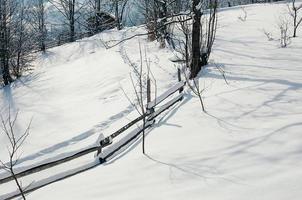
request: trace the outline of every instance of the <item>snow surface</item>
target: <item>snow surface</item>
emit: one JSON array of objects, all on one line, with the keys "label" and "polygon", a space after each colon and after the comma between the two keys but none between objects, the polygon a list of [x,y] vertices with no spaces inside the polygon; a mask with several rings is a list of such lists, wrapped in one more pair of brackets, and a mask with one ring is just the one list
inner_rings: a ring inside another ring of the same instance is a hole
[{"label": "snow surface", "polygon": [[[302,30],[297,34],[301,37],[294,38],[288,48],[280,48],[278,40],[268,41],[262,29],[273,33],[273,38],[278,39],[279,31],[276,26],[280,13],[286,12],[286,6],[283,2],[276,4],[252,5],[244,7],[248,14],[245,23],[237,18],[242,15],[242,10],[238,7],[222,10],[219,15],[220,24],[211,63],[217,63],[224,68],[229,84],[226,84],[216,67],[212,64],[203,72],[200,82],[206,89],[203,97],[208,114],[202,113],[198,99],[187,90],[183,101],[175,105],[171,111],[162,114],[148,135],[146,143],[147,156],[142,156],[140,144],[136,142],[133,146],[120,156],[103,165],[38,190],[28,195],[28,199],[107,199],[179,199],[268,200],[301,199],[302,193],[302,128]],[[146,38],[136,38],[109,50],[105,49],[100,39],[117,39],[142,32],[143,28],[130,28],[120,32],[112,31],[49,50],[46,55],[41,55],[35,64],[37,68],[34,72],[18,81],[10,88],[6,87],[0,91],[0,103],[1,113],[6,113],[9,103],[13,112],[20,111],[20,116],[17,126],[17,130],[23,130],[33,116],[31,134],[24,146],[19,167],[26,166],[66,153],[94,145],[100,134],[108,135],[138,115],[125,98],[121,88],[129,95],[133,95],[129,75],[132,70],[127,63],[138,63],[139,59],[138,43],[146,46],[151,63],[152,70],[157,78],[158,95],[177,83],[177,68],[168,60],[174,55],[167,49],[159,49],[158,44],[146,42]],[[81,159],[29,177],[22,179],[24,187],[33,181],[37,182],[70,170],[95,163],[93,154]],[[6,160],[6,140],[0,134],[0,160]],[[15,190],[13,183],[0,185],[0,196]]]}]

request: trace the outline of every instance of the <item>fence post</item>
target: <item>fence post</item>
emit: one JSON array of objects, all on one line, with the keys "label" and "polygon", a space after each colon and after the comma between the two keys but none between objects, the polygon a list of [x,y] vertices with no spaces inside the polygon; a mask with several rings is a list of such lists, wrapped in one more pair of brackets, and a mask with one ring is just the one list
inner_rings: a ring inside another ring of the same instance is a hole
[{"label": "fence post", "polygon": [[151,101],[151,81],[149,77],[147,79],[147,114],[152,114],[154,112],[154,108],[152,107],[153,108],[149,108],[149,104]]},{"label": "fence post", "polygon": [[100,165],[101,164],[105,162],[104,161],[100,156],[100,155],[102,152],[102,142],[105,138],[103,134],[102,133],[99,135],[98,142],[96,142],[100,145],[98,150],[97,151],[96,157],[97,156],[99,160]]},{"label": "fence post", "polygon": [[151,101],[151,82],[149,77],[147,80],[147,103],[148,105]]},{"label": "fence post", "polygon": [[[181,76],[181,70],[182,69],[178,68],[178,81],[181,82],[182,81]],[[182,93],[183,92],[183,88],[182,86],[179,90],[179,93]]]}]

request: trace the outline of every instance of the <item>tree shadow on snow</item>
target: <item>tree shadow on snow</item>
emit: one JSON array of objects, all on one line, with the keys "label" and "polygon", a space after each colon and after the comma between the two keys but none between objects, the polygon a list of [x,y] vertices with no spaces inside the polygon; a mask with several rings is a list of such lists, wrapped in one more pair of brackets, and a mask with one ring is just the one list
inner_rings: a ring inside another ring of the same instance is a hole
[{"label": "tree shadow on snow", "polygon": [[[66,140],[39,151],[33,154],[23,157],[19,158],[18,163],[18,165],[24,162],[37,159],[38,158],[57,151],[64,148],[74,145],[96,134],[98,134],[103,130],[107,128],[113,123],[118,120],[122,117],[128,114],[133,111],[133,110],[132,106],[128,106],[122,111],[116,114],[111,116],[105,121],[99,124],[98,124],[92,129],[83,133],[79,134],[76,136],[68,140]],[[56,154],[54,159],[57,159],[61,157],[64,157],[73,153],[75,152],[66,152],[58,155],[57,156]],[[96,144],[92,144],[89,146],[84,148],[92,147]],[[41,161],[41,163],[50,161],[47,159],[43,161]]]},{"label": "tree shadow on snow", "polygon": [[[220,92],[211,96],[220,96],[223,100],[228,102],[234,105],[234,110],[243,107],[243,106],[236,103],[230,99],[225,98],[221,95],[247,90],[251,90],[249,91],[260,93],[266,96],[264,100],[257,105],[253,105],[248,111],[242,111],[238,116],[234,116],[234,112],[228,119],[238,120],[239,119],[246,116],[250,116],[257,111],[260,112],[259,110],[263,108],[267,108],[270,110],[265,112],[260,113],[261,115],[255,117],[274,117],[278,116],[285,115],[284,110],[276,109],[276,106],[301,102],[299,96],[294,94],[288,94],[291,93],[297,93],[302,90],[302,83],[294,82],[290,80],[269,78],[258,78],[243,76],[245,75],[235,76],[228,73],[226,77],[228,81],[240,81],[242,82],[257,83],[252,85],[237,88],[233,90],[224,92]],[[206,72],[204,76],[208,78],[217,79],[223,80],[222,76],[214,72],[210,66]],[[272,92],[268,89],[266,89],[268,85],[273,85],[275,84],[282,86],[282,88],[278,87],[276,92]],[[294,113],[288,113],[288,115],[301,114],[301,112],[296,112]],[[246,110],[246,107],[243,108]]]}]

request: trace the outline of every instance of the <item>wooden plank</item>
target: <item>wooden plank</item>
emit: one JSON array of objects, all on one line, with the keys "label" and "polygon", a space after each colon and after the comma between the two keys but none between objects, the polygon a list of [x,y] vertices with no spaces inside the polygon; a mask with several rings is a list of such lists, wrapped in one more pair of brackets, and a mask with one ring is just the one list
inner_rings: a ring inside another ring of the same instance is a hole
[{"label": "wooden plank", "polygon": [[[64,173],[64,175],[57,177],[54,179],[47,181],[42,180],[42,183],[32,187],[27,188],[24,192],[24,194],[30,193],[34,191],[49,185],[66,179],[68,178],[76,175],[94,168],[98,166],[101,163],[95,163],[94,165],[88,166],[84,168],[80,168],[74,171]],[[15,192],[13,193],[0,196],[0,199],[9,200],[14,199],[22,195],[19,193],[15,193]]]},{"label": "wooden plank", "polygon": [[100,163],[105,163],[107,160],[109,158],[113,156],[114,156],[114,154],[121,150],[121,149],[127,145],[140,135],[143,131],[152,126],[152,123],[148,123],[145,127],[144,129],[138,129],[134,130],[134,132],[127,137],[130,137],[125,140],[122,140],[118,142],[115,144],[113,144],[117,146],[116,147],[109,149],[106,150],[99,155],[100,161]]},{"label": "wooden plank", "polygon": [[[106,138],[100,142],[103,147],[112,144],[112,139],[116,137],[131,127],[138,122],[152,114],[147,121],[152,121],[160,114],[172,106],[183,98],[182,94],[181,94],[164,105],[157,111],[153,113],[148,113],[135,119]],[[26,170],[20,172],[16,174],[16,177],[19,178],[39,172],[61,164],[75,159],[98,150],[102,147],[96,146],[81,151],[69,156],[47,163],[42,164]],[[149,108],[152,108],[157,105],[163,101],[171,95],[183,87],[184,87],[185,83],[186,82],[182,81],[177,84],[160,96],[154,101],[150,102],[148,105]],[[131,138],[124,142],[110,153],[104,157],[104,160],[111,156],[133,140],[144,130],[142,129],[135,134]],[[0,184],[2,184],[13,180],[13,176],[8,176],[0,180]],[[151,123],[145,127],[145,129],[151,126]]]},{"label": "wooden plank", "polygon": [[[97,146],[96,147],[92,147],[81,151],[74,154],[61,159],[47,163],[42,164],[29,169],[23,171],[16,174],[16,177],[19,178],[36,173],[53,167],[67,162],[83,156],[98,150],[101,147]],[[0,184],[2,184],[10,181],[14,179],[13,178],[12,176],[9,176],[0,180]]]},{"label": "wooden plank", "polygon": [[154,100],[149,103],[147,107],[149,108],[147,109],[150,109],[154,107],[160,103],[173,94],[177,91],[178,91],[187,83],[183,81],[182,81],[178,83],[171,88],[166,92],[161,95]]},{"label": "wooden plank", "polygon": [[[107,160],[109,158],[113,156],[124,147],[134,140],[136,138],[142,133],[144,129],[137,129],[139,130],[135,130],[133,134],[130,133],[130,138],[126,139],[126,141],[120,141],[116,144],[114,145],[118,146],[111,149],[107,149],[107,152],[106,150],[100,154],[100,161],[101,163],[105,163]],[[148,118],[149,123],[146,124],[145,130],[151,126],[154,124],[149,121],[153,121],[156,117],[175,104],[183,99],[183,94],[179,94],[179,95],[168,102],[162,106],[156,111]]]},{"label": "wooden plank", "polygon": [[162,106],[156,111],[148,118],[148,121],[152,121],[153,120],[159,115],[163,112],[168,109],[175,104],[183,99],[183,94],[179,94],[179,95],[168,102]]},{"label": "wooden plank", "polygon": [[104,139],[100,141],[100,143],[101,147],[105,147],[111,144],[112,144],[112,139],[116,137],[131,127],[135,124],[143,119],[143,118],[148,116],[149,115],[151,114],[147,113],[146,114],[139,117],[135,119],[129,123],[112,134]]}]

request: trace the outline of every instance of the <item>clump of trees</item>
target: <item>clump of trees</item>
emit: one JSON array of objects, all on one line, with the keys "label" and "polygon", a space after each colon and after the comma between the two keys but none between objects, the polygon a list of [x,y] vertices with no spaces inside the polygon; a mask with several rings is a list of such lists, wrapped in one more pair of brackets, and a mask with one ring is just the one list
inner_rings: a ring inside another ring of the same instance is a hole
[{"label": "clump of trees", "polygon": [[75,41],[75,22],[76,20],[75,15],[77,11],[78,13],[78,6],[76,6],[76,0],[58,0],[60,1],[52,0],[48,0],[53,6],[57,8],[57,10],[61,13],[64,20],[63,20],[65,24],[68,28],[69,40],[69,42],[71,42]]},{"label": "clump of trees", "polygon": [[[68,42],[72,42],[82,37],[97,33],[106,29],[115,27],[122,29],[127,4],[129,0],[85,0],[83,1],[77,0],[0,0],[0,73],[2,80],[0,78],[0,83],[8,85],[18,78],[28,69],[33,58],[34,52],[39,51],[45,52],[47,47],[51,47]],[[48,14],[46,7],[56,10],[60,14],[59,18],[60,24],[51,24],[47,19]],[[53,26],[60,26],[59,31],[49,33]],[[57,42],[49,41],[52,37],[57,37]],[[114,13],[112,16],[110,13]],[[108,12],[102,11],[107,10]]]},{"label": "clump of trees", "polygon": [[31,54],[35,47],[35,42],[32,38],[37,33],[31,27],[29,22],[31,17],[30,12],[30,7],[22,1],[6,0],[1,0],[0,3],[0,63],[3,81],[4,85],[8,85],[15,79],[21,77],[23,72],[30,66],[30,62],[32,58]]},{"label": "clump of trees", "polygon": [[[97,33],[106,29],[106,25],[111,28],[116,26],[119,30],[123,28],[127,7],[129,0],[87,0],[83,1],[75,0],[22,0],[18,1],[12,0],[1,0],[0,7],[0,54],[1,74],[4,85],[8,85],[23,74],[30,66],[35,51],[46,51],[49,34],[48,30],[51,24],[47,23],[47,16],[46,3],[56,10],[61,14],[61,18],[64,34],[59,34],[59,44],[66,42],[72,42],[81,37]],[[138,5],[136,9],[140,10],[144,17],[148,31],[148,36],[150,40],[158,40],[161,48],[167,45],[175,49],[179,49],[185,53],[186,66],[191,69],[191,78],[196,77],[202,66],[207,65],[215,38],[217,23],[217,9],[218,5],[217,0],[202,1],[198,0],[187,1],[181,0],[136,0]],[[178,37],[176,27],[181,26],[184,38]]]},{"label": "clump of trees", "polygon": [[159,41],[162,48],[166,46],[165,42],[169,42],[168,43],[173,45],[173,41],[171,37],[171,30],[169,30],[170,26],[169,25],[169,19],[174,16],[178,14],[183,10],[184,4],[182,1],[178,0],[141,0],[140,2],[139,0],[140,9],[145,18],[145,22],[147,26],[147,28],[149,32],[149,39],[150,41],[157,40]]},{"label": "clump of trees", "polygon": [[149,40],[157,40],[160,42],[160,46],[163,47],[168,44],[182,55],[179,59],[184,62],[187,68],[190,68],[191,73],[190,78],[195,78],[203,66],[207,65],[215,38],[217,26],[217,14],[218,4],[217,0],[202,1],[202,0],[183,1],[179,0],[178,1],[172,0],[140,0],[141,9],[145,17],[146,27],[147,27]]},{"label": "clump of trees", "polygon": [[203,8],[200,0],[193,0],[193,16],[192,39],[192,47],[191,51],[192,53],[192,57],[190,65],[191,71],[191,78],[195,78],[201,69],[201,67],[207,65],[211,53],[215,38],[216,34],[217,24],[217,10],[218,4],[217,0],[210,0],[209,7]]},{"label": "clump of trees", "polygon": [[190,71],[186,74],[186,78],[193,81],[190,88],[199,97],[203,111],[206,111],[202,99],[202,95],[203,89],[201,89],[197,80],[199,72],[207,65],[211,54],[216,35],[218,20],[218,1],[214,0],[204,1],[200,0],[184,1],[180,0],[176,1],[170,0],[137,0],[140,4],[140,8],[145,18],[147,33],[143,34],[136,34],[117,42],[113,45],[105,42],[107,48],[111,48],[116,46],[135,37],[143,36],[147,35],[150,41],[156,40],[160,43],[160,47],[168,46],[178,52],[178,59],[174,62],[180,62],[185,69],[182,71]]}]

